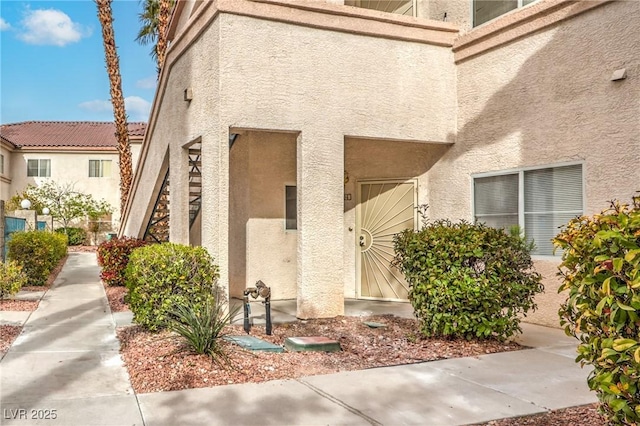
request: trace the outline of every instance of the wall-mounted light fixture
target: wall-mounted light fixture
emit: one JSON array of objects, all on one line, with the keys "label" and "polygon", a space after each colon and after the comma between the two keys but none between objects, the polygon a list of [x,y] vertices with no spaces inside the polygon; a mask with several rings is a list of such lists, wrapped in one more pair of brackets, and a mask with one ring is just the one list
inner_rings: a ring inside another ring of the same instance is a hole
[{"label": "wall-mounted light fixture", "polygon": [[625,67],[614,71],[611,77],[611,81],[618,81],[626,79],[627,75]]},{"label": "wall-mounted light fixture", "polygon": [[191,101],[193,98],[193,93],[192,88],[186,88],[184,91],[184,101]]}]

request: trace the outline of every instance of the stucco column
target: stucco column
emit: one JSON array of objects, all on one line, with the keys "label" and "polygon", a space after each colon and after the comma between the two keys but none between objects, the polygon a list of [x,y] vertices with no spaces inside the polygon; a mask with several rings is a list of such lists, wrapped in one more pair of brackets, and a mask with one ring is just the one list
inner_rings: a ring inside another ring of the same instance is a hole
[{"label": "stucco column", "polygon": [[344,138],[341,134],[331,133],[321,125],[309,131],[304,131],[299,135],[297,143],[297,210],[298,214],[297,229],[298,236],[297,247],[297,318],[313,318],[332,317],[344,314],[343,257],[344,239],[343,235],[344,149]]},{"label": "stucco column", "polygon": [[229,130],[228,126],[223,126],[218,129],[212,129],[211,133],[202,134],[201,145],[202,211],[202,244],[214,258],[214,262],[219,266],[220,277],[218,282],[228,300],[229,294]]},{"label": "stucco column", "polygon": [[171,145],[170,150],[169,164],[170,170],[169,182],[170,200],[169,206],[170,212],[170,242],[189,245],[189,198],[188,200],[189,186],[188,149],[177,145]]}]

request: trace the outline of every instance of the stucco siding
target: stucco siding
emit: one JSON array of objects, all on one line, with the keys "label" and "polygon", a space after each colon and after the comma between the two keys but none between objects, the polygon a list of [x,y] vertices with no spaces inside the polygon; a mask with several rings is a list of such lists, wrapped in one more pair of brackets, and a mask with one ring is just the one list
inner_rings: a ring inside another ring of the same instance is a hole
[{"label": "stucco siding", "polygon": [[444,141],[455,128],[455,75],[451,50],[447,48],[317,29],[240,16],[222,15],[221,65],[221,104],[225,105],[223,120],[238,127],[301,130],[308,128],[328,128],[343,135],[427,141]]},{"label": "stucco siding", "polygon": [[[472,174],[533,166],[551,165],[563,162],[583,162],[586,214],[594,214],[607,207],[608,201],[615,198],[629,200],[640,184],[640,40],[640,3],[626,2],[613,2],[575,17],[568,21],[460,63],[458,67],[458,130],[455,144],[429,172],[429,193],[431,218],[472,219]],[[557,326],[558,297],[554,296],[559,284],[551,266],[559,263],[537,261],[536,265],[545,276],[546,293],[538,299],[539,311],[528,319]],[[628,79],[616,82],[610,81],[611,74],[618,68],[627,68]]]},{"label": "stucco siding", "polygon": [[428,193],[429,184],[427,176],[429,170],[447,150],[449,146],[442,144],[430,144],[364,139],[347,138],[345,142],[345,170],[348,176],[348,181],[344,186],[345,197],[344,206],[344,296],[351,298],[356,297],[358,285],[356,267],[357,262],[356,257],[360,255],[360,249],[357,244],[356,225],[356,213],[358,186],[362,181],[391,179],[395,180],[410,179],[418,179],[418,205],[429,204]]},{"label": "stucco siding", "polygon": [[[72,185],[75,191],[91,194],[97,200],[105,199],[114,209],[114,220],[118,220],[120,213],[119,187],[118,154],[111,152],[96,152],[92,153],[84,152],[61,153],[51,152],[30,152],[12,152],[12,171],[11,196],[25,189],[28,184],[39,185],[46,181],[51,180],[61,185]],[[49,159],[51,166],[51,177],[27,177],[27,163],[29,159]],[[111,161],[111,176],[99,177],[89,177],[89,160],[106,160]]]},{"label": "stucco siding", "polygon": [[255,285],[256,280],[261,280],[272,288],[272,296],[274,300],[296,298],[297,257],[297,230],[285,230],[285,185],[296,185],[296,134],[261,132],[248,132],[239,136],[230,152],[230,186],[231,190],[230,209],[230,292],[232,296],[241,297],[243,288]]}]

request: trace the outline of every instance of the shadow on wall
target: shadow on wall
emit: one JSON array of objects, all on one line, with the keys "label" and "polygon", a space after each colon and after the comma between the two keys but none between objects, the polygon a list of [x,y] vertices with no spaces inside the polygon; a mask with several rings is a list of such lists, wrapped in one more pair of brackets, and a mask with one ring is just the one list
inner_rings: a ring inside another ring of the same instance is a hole
[{"label": "shadow on wall", "polygon": [[[586,181],[594,210],[611,197],[628,199],[628,184],[617,187],[616,182],[640,181],[640,123],[638,119],[640,91],[638,80],[640,72],[640,6],[637,2],[612,2],[560,24],[462,62],[458,66],[459,131],[457,135],[449,135],[449,140],[456,142],[438,167],[437,175],[457,173],[450,178],[467,189],[469,172],[495,171],[522,166],[550,164],[565,161],[586,160]],[[613,70],[626,67],[629,78],[615,82],[610,81]]]}]

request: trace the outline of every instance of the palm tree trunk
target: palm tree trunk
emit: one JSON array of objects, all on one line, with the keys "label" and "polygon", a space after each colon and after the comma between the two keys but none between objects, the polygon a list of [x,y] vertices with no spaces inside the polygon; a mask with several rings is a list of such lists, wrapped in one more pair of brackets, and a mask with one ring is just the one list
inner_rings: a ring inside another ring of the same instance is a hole
[{"label": "palm tree trunk", "polygon": [[120,186],[121,208],[121,214],[125,207],[131,185],[132,177],[132,160],[128,134],[127,121],[119,64],[119,60],[116,49],[111,4],[112,0],[95,0],[98,11],[98,16],[102,29],[103,42],[105,51],[105,58],[106,66],[110,82],[110,92],[113,108],[116,131],[117,146],[119,154]]},{"label": "palm tree trunk", "polygon": [[168,45],[167,40],[167,35],[169,23],[171,7],[171,0],[160,0],[158,19],[158,37],[156,47],[158,70],[159,73],[163,66]]}]

